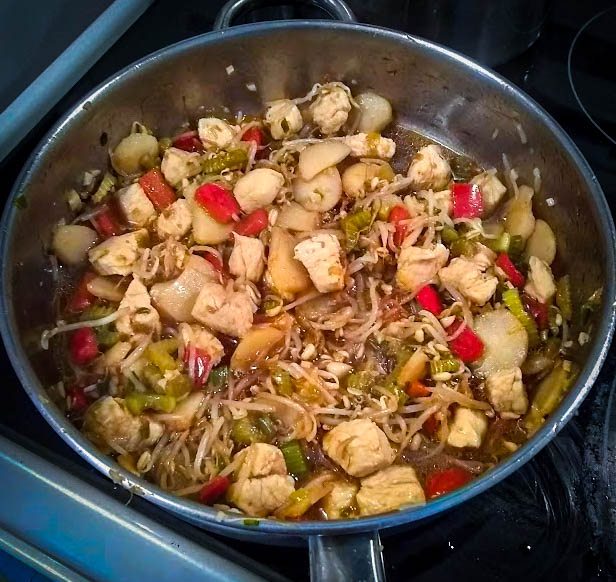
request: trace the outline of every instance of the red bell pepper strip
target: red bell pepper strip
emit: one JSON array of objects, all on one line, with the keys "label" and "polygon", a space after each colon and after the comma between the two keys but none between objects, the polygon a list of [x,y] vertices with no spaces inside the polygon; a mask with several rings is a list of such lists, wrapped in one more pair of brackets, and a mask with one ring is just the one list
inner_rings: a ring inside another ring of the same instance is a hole
[{"label": "red bell pepper strip", "polygon": [[209,215],[217,221],[223,223],[230,223],[240,212],[240,207],[233,195],[230,191],[214,183],[208,183],[199,187],[195,193],[195,199],[197,203],[207,211]]},{"label": "red bell pepper strip", "polygon": [[511,283],[516,287],[520,288],[524,286],[525,278],[515,266],[509,257],[507,253],[501,253],[496,260],[496,264],[505,274]]},{"label": "red bell pepper strip", "polygon": [[439,422],[433,413],[424,423],[422,427],[425,433],[429,436],[434,436],[439,427]]},{"label": "red bell pepper strip", "polygon": [[248,142],[251,141],[255,142],[257,146],[262,146],[264,141],[264,137],[262,131],[257,127],[252,127],[245,131],[240,141],[244,141]]},{"label": "red bell pepper strip", "polygon": [[94,330],[88,326],[74,331],[70,339],[69,348],[72,360],[76,365],[81,366],[86,365],[99,355],[98,342]]},{"label": "red bell pepper strip", "polygon": [[230,485],[229,479],[225,476],[216,476],[203,486],[200,492],[199,497],[202,504],[211,504],[224,494]]},{"label": "red bell pepper strip", "polygon": [[208,251],[204,256],[205,260],[209,262],[219,274],[224,275],[224,265],[221,259],[216,255]]},{"label": "red bell pepper strip", "polygon": [[80,313],[92,305],[96,298],[89,292],[87,287],[88,283],[96,277],[96,273],[88,272],[83,275],[83,276],[69,300],[67,308],[71,313]]},{"label": "red bell pepper strip", "polygon": [[191,152],[202,152],[204,148],[202,143],[197,136],[197,131],[189,131],[184,133],[183,133],[174,138],[173,142],[173,146],[184,151]]},{"label": "red bell pepper strip", "polygon": [[244,236],[255,236],[265,229],[268,224],[268,213],[262,208],[256,210],[240,219],[240,221],[235,225],[234,230],[238,234]]},{"label": "red bell pepper strip", "polygon": [[105,206],[104,210],[92,217],[91,222],[98,233],[102,238],[106,239],[116,235],[120,234],[123,230],[113,210],[109,206]]},{"label": "red bell pepper strip", "polygon": [[442,304],[438,293],[432,285],[426,285],[420,289],[416,296],[416,298],[421,307],[437,316],[442,312]]},{"label": "red bell pepper strip", "polygon": [[83,390],[83,386],[76,386],[68,390],[68,394],[70,403],[70,409],[76,413],[80,414],[84,412],[87,408],[89,406],[89,402]]},{"label": "red bell pepper strip", "polygon": [[206,351],[191,345],[187,345],[184,354],[184,360],[188,368],[188,374],[192,381],[195,387],[200,388],[206,383],[212,368],[212,360],[210,356]]},{"label": "red bell pepper strip", "polygon": [[454,218],[472,218],[482,216],[484,209],[483,196],[479,186],[471,183],[453,183],[451,187],[452,209]]},{"label": "red bell pepper strip", "polygon": [[414,380],[416,381],[411,382],[406,391],[409,396],[413,398],[424,397],[430,396],[431,394],[430,390],[429,390],[424,383],[418,380]]},{"label": "red bell pepper strip", "polygon": [[448,493],[465,485],[472,479],[471,473],[464,469],[459,467],[450,467],[450,468],[435,471],[428,476],[426,480],[425,492],[427,497],[431,498]]},{"label": "red bell pepper strip", "polygon": [[548,306],[544,303],[540,302],[527,294],[522,294],[522,300],[527,310],[535,320],[540,330],[547,329],[549,320],[548,312]]},{"label": "red bell pepper strip", "polygon": [[156,168],[150,170],[139,179],[139,183],[157,211],[161,211],[167,208],[177,199],[174,191],[171,187],[165,180],[160,170]]},{"label": "red bell pepper strip", "polygon": [[398,205],[394,207],[390,212],[388,219],[389,222],[395,225],[395,231],[393,237],[394,244],[397,246],[401,246],[407,234],[408,225],[398,223],[411,217],[407,209],[403,206]]},{"label": "red bell pepper strip", "polygon": [[[449,342],[450,347],[453,353],[466,363],[473,362],[480,358],[484,350],[484,345],[480,338],[469,328],[465,326],[465,329],[454,339]],[[457,320],[448,328],[448,332],[451,336],[458,330],[461,325],[465,325],[462,320]]]}]

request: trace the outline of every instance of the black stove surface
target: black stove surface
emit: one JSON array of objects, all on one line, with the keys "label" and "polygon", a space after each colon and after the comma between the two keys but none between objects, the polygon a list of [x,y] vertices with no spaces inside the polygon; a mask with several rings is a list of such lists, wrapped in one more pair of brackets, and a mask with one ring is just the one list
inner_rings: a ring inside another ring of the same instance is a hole
[{"label": "black stove surface", "polygon": [[[445,514],[400,533],[382,534],[388,581],[431,581],[452,577],[482,581],[606,580],[616,576],[616,502],[614,481],[616,457],[616,403],[613,396],[616,349],[612,348],[598,382],[574,419],[540,454],[500,485]],[[539,40],[522,55],[496,69],[533,97],[551,113],[575,141],[597,175],[613,211],[616,207],[616,69],[612,60],[616,50],[616,7],[613,2],[553,0]],[[11,186],[26,159],[48,128],[89,90],[122,67],[151,52],[179,40],[210,30],[221,1],[196,3],[185,0],[158,0],[0,165],[5,191]],[[44,422],[19,385],[5,354],[0,352],[0,366],[5,382],[3,404],[0,408],[0,432],[29,441],[32,448],[55,459],[73,472],[124,500],[128,495],[83,462]],[[301,581],[309,578],[307,550],[299,548],[285,548],[283,560],[277,548],[210,536],[264,564],[291,580]],[[412,0],[395,2],[349,1],[359,20],[389,27],[394,22],[405,22],[412,13]],[[138,498],[131,499],[132,506],[207,545],[208,541],[200,532]],[[299,13],[289,7],[284,16],[320,16],[312,12]]]}]

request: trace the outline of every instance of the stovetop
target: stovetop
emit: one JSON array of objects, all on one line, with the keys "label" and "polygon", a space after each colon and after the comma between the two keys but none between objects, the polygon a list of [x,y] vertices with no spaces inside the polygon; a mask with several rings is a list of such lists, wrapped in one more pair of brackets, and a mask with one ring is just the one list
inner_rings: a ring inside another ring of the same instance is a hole
[{"label": "stovetop", "polygon": [[[523,580],[527,581],[608,579],[616,575],[616,502],[614,483],[616,456],[616,403],[614,399],[614,373],[616,369],[616,348],[612,348],[594,389],[571,422],[540,454],[501,484],[448,513],[400,533],[382,534],[388,581],[416,580],[433,582],[453,575],[476,581]],[[572,137],[595,171],[613,211],[616,207],[616,68],[610,60],[616,52],[616,5],[603,0],[553,0],[539,40],[524,53],[496,70],[522,88],[548,110]],[[49,127],[89,90],[122,67],[151,52],[172,43],[210,30],[221,1],[195,3],[187,0],[158,0],[0,165],[5,191],[10,188],[25,160]],[[3,404],[0,408],[0,433],[29,442],[30,447],[61,462],[68,470],[127,502],[127,495],[83,462],[44,422],[19,385],[3,350],[0,354],[0,369],[4,378]],[[300,581],[309,579],[307,550],[288,547],[282,560],[278,548],[218,538],[223,543],[266,565],[290,580]],[[349,2],[359,20],[383,26],[396,22],[395,11],[412,16],[412,0],[389,2],[355,0]],[[130,505],[189,537],[201,535],[194,529],[139,498],[131,498]],[[294,16],[294,10],[287,10],[285,16]]]}]

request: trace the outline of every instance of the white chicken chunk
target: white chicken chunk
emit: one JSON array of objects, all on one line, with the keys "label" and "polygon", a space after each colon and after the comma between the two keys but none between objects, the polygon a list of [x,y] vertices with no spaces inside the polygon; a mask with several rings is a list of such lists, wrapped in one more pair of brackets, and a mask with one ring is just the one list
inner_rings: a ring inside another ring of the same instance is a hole
[{"label": "white chicken chunk", "polygon": [[178,327],[178,336],[185,351],[191,346],[203,351],[210,356],[212,366],[217,366],[220,362],[224,353],[224,347],[218,339],[206,329],[198,325],[185,323],[181,323]]},{"label": "white chicken chunk", "polygon": [[412,180],[413,189],[417,190],[430,189],[437,190],[441,190],[447,186],[450,180],[451,174],[451,169],[449,164],[442,154],[441,148],[438,145],[432,144],[421,148],[413,158],[409,167],[407,176]]},{"label": "white chicken chunk", "polygon": [[138,335],[143,334],[151,334],[159,332],[161,326],[158,312],[152,307],[150,297],[147,289],[139,279],[134,278],[131,282],[126,291],[124,296],[119,305],[119,309],[128,309],[128,312],[120,316],[116,321],[116,330],[125,337],[135,341],[139,341]]},{"label": "white chicken chunk", "polygon": [[116,195],[119,206],[123,212],[128,222],[137,226],[141,227],[146,225],[152,216],[156,215],[156,210],[139,183],[135,183],[118,191]]},{"label": "white chicken chunk", "polygon": [[498,284],[497,277],[488,275],[484,273],[477,263],[472,260],[463,257],[459,257],[452,260],[450,264],[440,270],[439,275],[442,284],[451,286],[459,290],[462,295],[472,302],[480,306],[484,305],[491,298],[495,291]]},{"label": "white chicken chunk", "polygon": [[494,372],[487,378],[485,386],[488,399],[495,409],[500,412],[508,412],[520,415],[524,414],[527,410],[528,406],[528,400],[526,392],[522,382],[522,373],[520,368],[515,367]]},{"label": "white chicken chunk", "polygon": [[311,105],[309,109],[312,114],[314,123],[318,126],[322,134],[327,135],[337,132],[347,120],[352,106],[347,92],[341,87],[336,86],[322,90],[315,101]]},{"label": "white chicken chunk", "polygon": [[194,319],[214,330],[233,337],[243,337],[252,326],[255,306],[247,290],[234,291],[231,287],[226,288],[215,282],[210,282],[203,285],[191,312]]},{"label": "white chicken chunk", "polygon": [[265,114],[264,122],[268,127],[272,136],[276,140],[280,140],[295,134],[303,127],[303,119],[300,110],[291,100],[285,99],[281,99],[271,102]]},{"label": "white chicken chunk", "polygon": [[371,157],[384,158],[388,159],[394,156],[396,149],[396,143],[391,139],[383,137],[378,134],[359,133],[354,135],[344,136],[343,141],[351,150],[350,155],[356,157]]},{"label": "white chicken chunk", "polygon": [[114,398],[110,396],[104,396],[91,405],[86,411],[83,426],[83,431],[90,440],[101,448],[116,451],[134,452],[142,445],[150,445],[157,441],[163,433],[163,426],[159,423],[151,421],[142,417],[135,417],[124,407],[123,400]]},{"label": "white chicken chunk", "polygon": [[425,502],[425,495],[413,468],[409,466],[391,466],[361,480],[361,486],[357,496],[357,502],[361,515],[371,515],[394,510],[405,504],[416,504]]},{"label": "white chicken chunk", "polygon": [[198,131],[199,137],[206,147],[215,146],[219,148],[223,148],[230,144],[234,136],[234,129],[225,121],[216,117],[200,118],[198,124]]},{"label": "white chicken chunk", "polygon": [[341,260],[341,247],[338,238],[331,234],[317,234],[301,242],[295,246],[294,257],[304,265],[312,281],[319,292],[325,293],[344,289],[344,276],[345,272]]},{"label": "white chicken chunk", "polygon": [[384,432],[372,421],[368,419],[357,419],[343,422],[332,429],[323,439],[323,449],[326,454],[352,476],[361,477],[388,466],[393,462],[395,455]]},{"label": "white chicken chunk", "polygon": [[201,155],[197,152],[189,152],[173,147],[169,147],[165,152],[161,164],[161,170],[166,181],[173,186],[176,187],[184,180],[192,177],[200,173],[202,169],[201,160]]},{"label": "white chicken chunk", "polygon": [[349,481],[336,481],[333,486],[332,490],[322,499],[322,508],[325,512],[328,519],[338,519],[346,517],[353,511],[356,501],[356,495],[359,489],[358,485]]},{"label": "white chicken chunk", "polygon": [[449,252],[445,246],[441,244],[437,244],[432,248],[427,248],[415,247],[410,244],[403,243],[398,261],[397,280],[401,286],[410,291],[414,291],[418,289],[427,282],[435,278],[438,272],[446,263],[449,256]]},{"label": "white chicken chunk", "polygon": [[496,175],[495,171],[487,171],[479,174],[472,178],[471,182],[479,186],[481,189],[485,213],[489,213],[495,209],[505,194],[507,190],[505,186],[501,182]]},{"label": "white chicken chunk", "polygon": [[249,515],[262,516],[268,515],[288,501],[289,497],[294,490],[294,479],[288,475],[284,458],[280,449],[272,445],[263,443],[255,443],[237,453],[234,462],[239,457],[241,464],[235,473],[236,481],[232,483],[227,494],[230,501],[243,511]]},{"label": "white chicken chunk", "polygon": [[553,275],[550,266],[545,262],[535,256],[531,256],[529,260],[529,269],[527,282],[524,288],[526,293],[542,303],[548,303],[556,293],[556,287]]},{"label": "white chicken chunk", "polygon": [[186,235],[192,226],[192,213],[190,205],[187,200],[180,198],[173,203],[158,216],[157,223],[157,230],[158,236],[162,239],[168,238],[179,239]]},{"label": "white chicken chunk", "polygon": [[447,444],[458,448],[471,447],[476,448],[480,447],[482,441],[487,431],[488,423],[487,417],[482,411],[460,407],[455,410],[453,421],[450,426],[450,432],[447,439]]},{"label": "white chicken chunk", "polygon": [[88,253],[89,260],[97,272],[102,275],[120,275],[125,276],[131,274],[134,264],[139,257],[139,251],[140,247],[145,246],[148,240],[148,232],[144,228],[136,231],[122,235],[110,237],[102,243],[91,249]]},{"label": "white chicken chunk", "polygon": [[236,199],[242,210],[247,213],[271,204],[279,193],[284,183],[284,177],[280,172],[267,168],[257,168],[247,173],[239,179],[235,185],[233,192]]},{"label": "white chicken chunk", "polygon": [[234,233],[235,241],[233,249],[229,259],[229,267],[230,273],[239,278],[246,279],[255,282],[259,280],[263,273],[265,265],[265,248],[263,243],[257,238],[244,236]]}]

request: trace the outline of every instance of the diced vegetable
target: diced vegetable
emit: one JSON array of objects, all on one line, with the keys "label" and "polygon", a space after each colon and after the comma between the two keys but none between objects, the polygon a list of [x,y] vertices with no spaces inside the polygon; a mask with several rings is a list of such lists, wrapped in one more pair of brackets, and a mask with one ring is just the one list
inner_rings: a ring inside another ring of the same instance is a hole
[{"label": "diced vegetable", "polygon": [[72,265],[78,265],[86,260],[88,250],[98,243],[98,235],[94,230],[85,226],[77,225],[63,225],[56,228],[53,236],[52,247],[55,254],[62,263]]},{"label": "diced vegetable", "polygon": [[266,442],[266,437],[261,429],[257,427],[253,419],[249,417],[247,417],[235,420],[233,423],[231,434],[232,439],[238,444],[243,445],[247,445],[259,442]]},{"label": "diced vegetable", "polygon": [[496,265],[502,270],[513,285],[520,288],[524,286],[525,278],[512,262],[507,253],[503,252],[497,257]]},{"label": "diced vegetable", "polygon": [[455,372],[460,368],[460,363],[458,359],[452,358],[444,358],[446,359],[434,360],[430,360],[430,371],[432,376],[446,372],[451,373]]},{"label": "diced vegetable", "polygon": [[452,183],[451,188],[452,210],[454,218],[472,218],[479,217],[483,214],[484,208],[482,192],[478,185],[470,183]]},{"label": "diced vegetable", "polygon": [[245,150],[240,148],[229,151],[223,151],[204,161],[202,165],[203,171],[207,174],[219,175],[224,169],[236,170],[242,168],[246,163],[248,158]]},{"label": "diced vegetable", "polygon": [[297,490],[291,494],[288,502],[275,511],[275,516],[282,519],[295,519],[300,517],[322,498],[332,490],[334,485],[333,480],[333,475],[330,477],[326,475],[319,475],[302,488]]},{"label": "diced vegetable", "polygon": [[364,392],[368,392],[375,383],[375,380],[372,374],[368,371],[359,371],[349,374],[346,378],[346,384],[347,390],[350,390]]},{"label": "diced vegetable", "polygon": [[190,392],[193,386],[197,386],[197,384],[190,379],[186,374],[178,374],[167,380],[165,384],[163,393],[176,398],[184,396]]},{"label": "diced vegetable", "polygon": [[342,142],[327,141],[320,143],[311,145],[306,148],[300,153],[298,166],[299,174],[303,180],[310,180],[322,171],[339,163],[351,153],[351,148]]},{"label": "diced vegetable", "polygon": [[71,411],[77,414],[81,414],[85,412],[89,405],[89,400],[85,394],[82,386],[75,386],[70,389],[67,392],[70,404],[69,406]]},{"label": "diced vegetable", "polygon": [[369,133],[373,132],[380,133],[392,120],[392,108],[390,102],[380,95],[371,92],[368,92],[357,95],[356,100],[360,109],[360,118],[358,128],[359,132]]},{"label": "diced vegetable", "polygon": [[186,151],[191,152],[201,152],[204,150],[202,142],[198,139],[197,132],[193,130],[184,133],[174,138],[173,143],[173,147]]},{"label": "diced vegetable", "polygon": [[471,473],[460,467],[451,467],[449,468],[435,471],[428,476],[426,480],[425,491],[426,497],[433,498],[448,493],[465,485],[471,481],[472,477]]},{"label": "diced vegetable", "polygon": [[533,319],[525,310],[522,304],[519,292],[515,289],[508,289],[503,292],[502,296],[503,302],[507,308],[516,318],[522,324],[528,335],[528,343],[531,348],[537,345],[539,340],[537,325]]},{"label": "diced vegetable", "polygon": [[484,242],[485,245],[492,250],[497,253],[508,253],[511,239],[511,235],[507,232],[503,232],[498,238],[494,239],[486,239]]},{"label": "diced vegetable", "polygon": [[535,219],[532,210],[532,199],[534,192],[529,186],[520,186],[517,196],[513,199],[510,202],[505,219],[505,226],[507,231],[512,235],[517,235],[526,241],[531,235],[535,226]]},{"label": "diced vegetable", "polygon": [[399,223],[407,219],[411,216],[405,206],[396,206],[391,211],[388,218],[389,222],[395,225],[395,231],[393,237],[394,244],[399,247],[403,242],[407,235],[408,225]]},{"label": "diced vegetable", "polygon": [[126,287],[113,278],[100,276],[98,276],[91,279],[87,284],[87,289],[93,296],[110,301],[116,302],[120,302],[124,296],[126,289]]},{"label": "diced vegetable", "polygon": [[79,366],[84,366],[88,364],[99,355],[99,350],[96,335],[93,329],[89,327],[76,329],[71,336],[69,348],[72,361]]},{"label": "diced vegetable", "polygon": [[68,302],[68,311],[75,313],[80,313],[90,306],[95,301],[95,297],[88,291],[88,283],[97,276],[96,274],[91,272],[86,272],[80,281]]},{"label": "diced vegetable", "polygon": [[228,366],[221,365],[212,369],[210,373],[208,381],[208,385],[211,390],[216,391],[226,386],[228,382],[229,370]]},{"label": "diced vegetable", "polygon": [[158,394],[151,394],[136,392],[130,392],[125,399],[125,403],[129,411],[135,416],[142,414],[144,410],[149,409],[164,413],[169,413],[173,412],[176,406],[176,400],[173,396]]},{"label": "diced vegetable", "polygon": [[234,226],[234,231],[238,234],[244,236],[256,236],[268,226],[268,214],[264,209],[260,208],[245,216]]},{"label": "diced vegetable", "polygon": [[571,287],[569,275],[565,275],[559,279],[556,286],[557,288],[555,300],[557,305],[560,309],[563,318],[569,322],[572,318],[572,310]]},{"label": "diced vegetable", "polygon": [[293,391],[292,381],[289,372],[280,368],[276,368],[271,375],[271,379],[272,383],[276,389],[277,393],[284,396],[290,396]]},{"label": "diced vegetable", "polygon": [[554,261],[557,245],[554,233],[548,223],[540,219],[536,219],[534,229],[526,244],[525,252],[528,257],[534,256],[545,262],[549,265]]},{"label": "diced vegetable", "polygon": [[346,238],[346,244],[347,250],[353,249],[357,245],[361,233],[366,232],[371,226],[373,219],[372,213],[367,209],[362,209],[346,216],[341,222],[342,229]]},{"label": "diced vegetable", "polygon": [[548,306],[544,303],[540,302],[527,294],[523,294],[522,298],[527,311],[531,314],[540,330],[547,329],[549,317]]},{"label": "diced vegetable", "polygon": [[150,170],[139,179],[139,183],[147,196],[155,207],[159,212],[169,207],[177,199],[174,191],[171,187],[165,180],[159,169],[154,168]]},{"label": "diced vegetable", "polygon": [[310,287],[311,281],[307,272],[302,263],[295,259],[294,254],[294,249],[297,242],[293,236],[283,229],[278,227],[272,227],[267,270],[273,286],[281,296],[287,297],[306,290]]},{"label": "diced vegetable", "polygon": [[216,476],[206,483],[201,490],[199,494],[199,499],[202,504],[212,504],[223,495],[225,494],[230,484],[229,479],[225,476]]},{"label": "diced vegetable", "polygon": [[231,192],[223,187],[213,183],[206,183],[198,188],[195,193],[195,202],[207,211],[209,215],[217,221],[223,223],[228,223],[232,221],[234,216],[238,216],[242,210]]},{"label": "diced vegetable", "polygon": [[522,365],[522,372],[526,375],[535,375],[544,372],[554,366],[560,351],[561,344],[561,340],[557,338],[549,338],[545,344],[538,349],[530,353]]},{"label": "diced vegetable", "polygon": [[253,328],[243,337],[233,353],[230,366],[232,370],[248,370],[249,368],[263,364],[265,359],[272,350],[284,339],[285,335],[282,331],[272,326],[269,327]]},{"label": "diced vegetable", "polygon": [[149,344],[145,351],[145,355],[148,361],[154,365],[163,372],[176,369],[177,365],[176,360],[169,354],[178,350],[178,344],[176,339],[166,339]]},{"label": "diced vegetable", "polygon": [[401,368],[397,376],[397,381],[398,385],[403,387],[408,383],[424,378],[426,374],[426,366],[428,362],[428,357],[422,349],[417,349],[404,364]]},{"label": "diced vegetable", "polygon": [[424,383],[418,380],[414,380],[416,381],[411,382],[407,388],[406,392],[411,398],[415,398],[424,397],[430,396],[431,392]]},{"label": "diced vegetable", "polygon": [[255,142],[257,146],[262,146],[265,140],[263,133],[258,127],[253,126],[244,132],[241,139],[242,141],[251,142],[249,141]]},{"label": "diced vegetable", "polygon": [[91,218],[91,221],[96,230],[101,237],[106,239],[112,236],[120,234],[123,230],[115,213],[109,206],[105,206],[104,210],[103,210]]},{"label": "diced vegetable", "polygon": [[421,307],[437,316],[443,311],[442,303],[437,291],[432,285],[426,285],[420,289],[416,296],[416,298]]},{"label": "diced vegetable", "polygon": [[120,174],[124,176],[131,176],[137,174],[150,164],[152,159],[156,159],[159,152],[158,140],[153,136],[147,133],[132,133],[121,141],[116,147],[111,155],[111,162],[114,169]]},{"label": "diced vegetable", "polygon": [[116,184],[116,180],[114,176],[108,172],[106,172],[103,178],[96,191],[92,196],[92,201],[95,205],[101,203],[114,188]]},{"label": "diced vegetable", "polygon": [[279,445],[283,454],[288,473],[289,473],[297,478],[305,477],[309,471],[305,457],[299,442],[294,440]]},{"label": "diced vegetable", "polygon": [[441,239],[444,244],[450,245],[459,239],[459,235],[455,229],[449,226],[445,226],[441,231]]},{"label": "diced vegetable", "polygon": [[453,242],[450,247],[451,255],[454,257],[459,257],[461,256],[470,257],[474,256],[475,252],[475,244],[471,240],[464,238],[459,238]]},{"label": "diced vegetable", "polygon": [[508,254],[512,260],[517,261],[520,257],[524,249],[525,243],[524,239],[519,235],[511,235],[510,240]]},{"label": "diced vegetable", "polygon": [[306,232],[314,230],[318,227],[320,214],[318,212],[305,210],[301,205],[296,202],[292,202],[284,206],[281,210],[276,222],[277,226],[295,231]]},{"label": "diced vegetable", "polygon": [[208,379],[212,366],[212,359],[206,351],[200,348],[191,345],[187,345],[184,351],[184,360],[188,368],[188,375],[195,387],[200,388],[204,386]]},{"label": "diced vegetable", "polygon": [[[480,358],[484,351],[484,345],[480,337],[475,334],[472,329],[466,327],[457,337],[449,342],[452,352],[466,363],[474,362]],[[461,325],[464,325],[464,321],[458,320],[448,328],[448,333],[452,335],[458,330]]]}]

